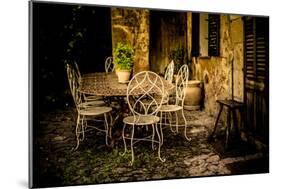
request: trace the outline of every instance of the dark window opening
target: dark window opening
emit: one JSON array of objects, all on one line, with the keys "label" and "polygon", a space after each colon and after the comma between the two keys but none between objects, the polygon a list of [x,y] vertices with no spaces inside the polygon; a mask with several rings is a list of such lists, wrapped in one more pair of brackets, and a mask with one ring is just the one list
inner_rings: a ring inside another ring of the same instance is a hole
[{"label": "dark window opening", "polygon": [[219,56],[220,54],[220,15],[214,14],[208,14],[210,15],[196,13],[192,13],[192,48],[191,52],[192,56]]},{"label": "dark window opening", "polygon": [[199,13],[192,13],[192,46],[191,55],[194,56],[199,56],[199,51],[200,53],[199,46],[199,40],[200,26],[199,28],[200,24],[199,19],[200,18]]}]

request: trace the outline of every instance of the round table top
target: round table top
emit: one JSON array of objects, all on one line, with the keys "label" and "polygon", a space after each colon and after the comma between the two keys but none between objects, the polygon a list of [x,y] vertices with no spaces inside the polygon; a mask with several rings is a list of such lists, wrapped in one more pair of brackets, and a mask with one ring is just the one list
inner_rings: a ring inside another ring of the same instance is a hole
[{"label": "round table top", "polygon": [[[119,84],[118,79],[115,73],[107,73],[104,72],[100,73],[95,73],[87,74],[83,75],[81,83],[79,90],[82,93],[91,95],[104,96],[126,96],[127,94],[127,90],[128,84],[120,83]],[[174,85],[170,83],[163,78],[163,82],[165,89],[169,91],[174,89]]]}]

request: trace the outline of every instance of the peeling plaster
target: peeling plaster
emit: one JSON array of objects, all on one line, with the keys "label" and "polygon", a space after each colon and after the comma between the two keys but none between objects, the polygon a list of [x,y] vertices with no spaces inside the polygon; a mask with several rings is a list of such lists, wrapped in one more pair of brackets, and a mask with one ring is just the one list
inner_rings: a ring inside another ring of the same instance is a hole
[{"label": "peeling plaster", "polygon": [[[220,57],[207,57],[192,58],[192,64],[191,68],[193,73],[192,78],[193,79],[201,80],[203,83],[205,96],[204,103],[204,108],[206,112],[212,115],[216,115],[218,110],[216,100],[221,99],[231,99],[231,61],[233,58],[234,82],[234,96],[236,100],[242,101],[243,99],[243,33],[243,23],[241,18],[235,17],[235,21],[230,20],[230,15],[221,15],[221,38],[220,42],[221,44]],[[188,36],[188,46],[191,47],[192,46],[191,42],[192,36]],[[192,21],[189,17],[187,20],[188,24],[186,25],[191,26]],[[187,33],[190,33],[193,28],[189,27]],[[189,13],[188,15],[190,18],[191,16]]]}]

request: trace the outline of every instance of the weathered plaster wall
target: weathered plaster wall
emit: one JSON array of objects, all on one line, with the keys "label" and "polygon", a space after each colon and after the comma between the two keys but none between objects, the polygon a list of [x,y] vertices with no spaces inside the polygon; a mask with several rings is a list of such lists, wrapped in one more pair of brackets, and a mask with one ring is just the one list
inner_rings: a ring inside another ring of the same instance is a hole
[{"label": "weathered plaster wall", "polygon": [[234,97],[236,100],[243,101],[244,88],[243,77],[244,77],[243,70],[243,65],[244,61],[243,56],[244,58],[243,43],[243,24],[242,17],[240,16],[230,16],[231,22],[231,37],[234,48],[234,63],[233,61],[234,69]]},{"label": "weathered plaster wall", "polygon": [[167,65],[170,63],[169,56],[173,50],[175,50],[181,47],[187,49],[187,28],[186,24],[187,24],[186,20],[187,16],[186,13],[179,12],[155,11],[151,11],[151,21],[150,26],[151,30],[150,37],[151,37],[150,42],[150,66],[152,71],[163,74]]},{"label": "weathered plaster wall", "polygon": [[[234,71],[234,96],[236,100],[243,101],[243,70],[242,72],[243,64],[243,25],[241,17],[239,16],[221,15],[220,44],[221,47],[220,52],[220,57],[192,57],[192,75],[193,79],[197,79],[203,82],[205,96],[204,101],[204,105],[205,111],[212,115],[216,115],[218,106],[215,101],[219,99],[224,99],[231,98],[231,63],[233,59]],[[188,25],[191,26],[191,19],[188,18]],[[191,27],[187,29],[191,31]],[[190,17],[192,15],[187,15]],[[193,36],[190,35],[189,38]]]},{"label": "weathered plaster wall", "polygon": [[187,15],[187,20],[186,20],[187,22],[186,27],[187,25],[186,31],[187,29],[187,51],[188,51],[187,53],[188,57],[191,57],[192,41],[192,12],[188,12],[186,13]]},{"label": "weathered plaster wall", "polygon": [[135,73],[145,70],[149,70],[149,10],[145,9],[135,9],[115,8],[111,8],[112,28],[112,46],[114,50],[118,42],[126,42],[132,45],[135,51],[135,55],[134,72]]}]

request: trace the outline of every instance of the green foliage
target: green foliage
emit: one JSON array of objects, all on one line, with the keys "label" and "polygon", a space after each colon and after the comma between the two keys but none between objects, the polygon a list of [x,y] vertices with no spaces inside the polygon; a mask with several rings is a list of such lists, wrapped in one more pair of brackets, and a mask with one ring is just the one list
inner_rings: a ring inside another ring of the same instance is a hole
[{"label": "green foliage", "polygon": [[117,70],[131,70],[133,66],[134,62],[134,51],[132,47],[128,44],[127,43],[123,43],[119,42],[114,50],[114,63]]},{"label": "green foliage", "polygon": [[81,24],[82,15],[84,11],[84,9],[80,6],[74,6],[72,9],[72,18],[69,22],[64,25],[64,30],[65,48],[65,53],[62,58],[64,63],[69,63],[74,62],[76,58],[80,56],[81,52],[81,46],[85,40],[84,35],[86,30],[85,26]]},{"label": "green foliage", "polygon": [[187,58],[188,60],[187,53],[187,49],[183,47],[179,47],[176,49],[172,50],[169,56],[170,61],[173,60],[174,60],[175,68],[175,73],[177,73],[181,66],[187,63]]},{"label": "green foliage", "polygon": [[111,153],[103,150],[99,151],[85,150],[78,156],[71,160],[66,163],[63,175],[64,184],[70,185],[82,183],[88,184],[93,183],[103,183],[106,179],[110,179],[112,177],[117,177],[121,175],[118,173],[116,171],[117,168],[128,168],[128,171],[132,171],[129,165],[131,158],[131,153],[129,149],[126,154],[123,155],[123,148],[121,151],[118,149],[112,149]]}]

